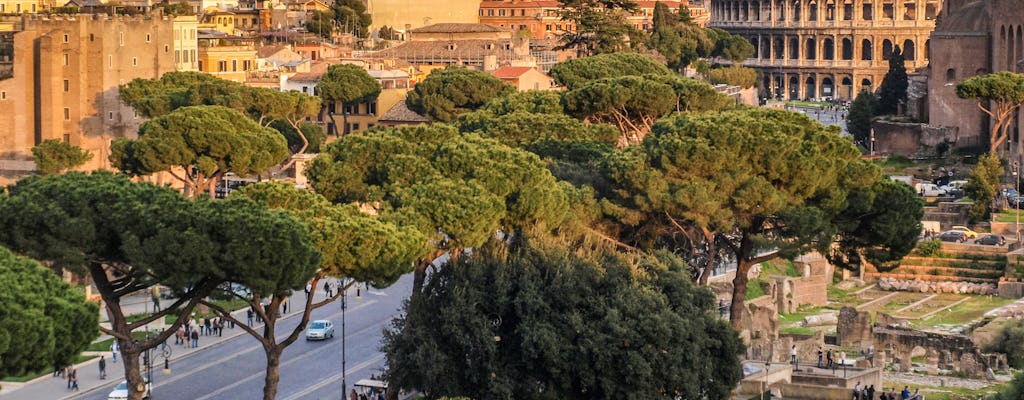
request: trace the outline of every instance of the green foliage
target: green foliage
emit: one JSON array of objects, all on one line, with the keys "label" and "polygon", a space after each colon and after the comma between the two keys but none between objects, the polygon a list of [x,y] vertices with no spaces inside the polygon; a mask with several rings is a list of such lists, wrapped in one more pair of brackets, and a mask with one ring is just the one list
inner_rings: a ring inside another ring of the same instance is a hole
[{"label": "green foliage", "polygon": [[937,256],[940,252],[942,248],[942,244],[941,240],[937,239],[928,240],[922,241],[918,244],[917,250],[918,254],[924,257],[930,257]]},{"label": "green foliage", "polygon": [[974,200],[969,210],[969,216],[973,221],[985,220],[989,217],[992,205],[998,192],[1000,183],[1000,179],[1005,173],[998,155],[991,153],[980,158],[977,166],[969,172],[969,182],[964,188],[966,195]]},{"label": "green foliage", "polygon": [[428,239],[447,248],[466,248],[482,246],[498,229],[509,232],[528,227],[556,228],[565,217],[567,200],[563,189],[536,155],[472,134],[461,134],[451,126],[436,125],[429,127],[407,127],[383,130],[364,135],[349,135],[329,144],[311,164],[307,174],[315,190],[334,203],[355,203],[374,206],[385,220],[417,228]]},{"label": "green foliage", "polygon": [[82,165],[93,157],[92,153],[77,146],[55,139],[49,139],[32,148],[33,158],[37,168],[41,174],[46,175],[57,174],[69,169]]},{"label": "green foliage", "polygon": [[845,268],[854,269],[865,260],[881,271],[898,267],[898,261],[911,252],[917,244],[917,239],[921,232],[922,226],[920,222],[924,216],[923,200],[907,184],[886,179],[880,179],[870,186],[850,188],[847,196],[845,209],[833,221],[838,227],[838,245],[829,255],[830,262]]},{"label": "green foliage", "polygon": [[537,114],[564,114],[564,110],[561,102],[561,93],[554,91],[534,91],[518,92],[518,91],[508,95],[494,98],[485,104],[479,111],[487,112],[498,116],[510,114],[516,112],[521,112]]},{"label": "green foliage", "polygon": [[997,73],[972,77],[960,83],[956,90],[959,97],[966,99],[975,99],[979,108],[995,121],[991,128],[989,138],[989,153],[996,153],[1004,141],[1008,139],[1009,122],[1015,117],[1015,112],[1024,102],[1024,74],[1019,74],[1006,71],[1002,71]]},{"label": "green foliage", "polygon": [[363,102],[371,102],[376,100],[382,90],[378,81],[368,74],[366,70],[359,66],[350,64],[337,64],[329,67],[327,73],[323,75],[317,86],[317,94],[326,102],[337,101],[347,105]]},{"label": "green foliage", "polygon": [[905,65],[905,60],[899,46],[895,46],[893,52],[888,59],[889,65],[889,69],[884,77],[879,89],[879,95],[877,111],[879,115],[892,115],[897,113],[899,104],[901,103],[905,104],[907,100],[907,92],[909,83]]},{"label": "green foliage", "polygon": [[282,133],[286,139],[289,150],[293,153],[298,153],[304,143],[302,139],[306,138],[308,145],[303,152],[309,153],[319,153],[322,145],[326,142],[327,135],[322,126],[309,122],[304,122],[300,125],[300,129],[302,136],[287,122],[280,120],[276,120],[271,123],[270,127]]},{"label": "green foliage", "polygon": [[343,33],[353,34],[355,36],[364,38],[369,36],[369,27],[372,23],[372,15],[368,12],[365,0],[336,0],[331,5],[331,11],[333,12],[334,18]]},{"label": "green foliage", "polygon": [[1012,367],[1017,369],[1024,368],[1024,320],[1008,320],[1004,324],[998,335],[984,348],[985,352],[992,352],[1005,353],[1007,357],[1007,363]]},{"label": "green foliage", "polygon": [[583,58],[571,59],[554,65],[549,73],[556,83],[570,90],[589,82],[605,78],[612,78],[630,75],[673,75],[673,72],[649,56],[633,53],[612,53]]},{"label": "green foliage", "polygon": [[160,5],[163,9],[164,14],[171,16],[189,15],[193,15],[192,9],[187,2],[172,3],[168,1]]},{"label": "green foliage", "polygon": [[1024,373],[1016,373],[1008,386],[1000,392],[998,394],[988,397],[987,400],[1016,400],[1024,398]]},{"label": "green foliage", "polygon": [[181,168],[181,176],[175,176],[186,184],[189,193],[193,195],[209,188],[229,171],[241,176],[259,175],[288,157],[287,142],[279,132],[261,126],[241,113],[222,106],[192,106],[182,108],[144,123],[140,127],[138,139],[116,139],[111,146],[110,162],[119,170],[135,175],[146,175],[169,170],[175,167]]},{"label": "green foliage", "polygon": [[871,124],[872,119],[877,115],[878,102],[874,94],[866,90],[862,90],[856,97],[850,108],[848,119],[848,129],[854,138],[855,142],[867,144],[870,140]]},{"label": "green foliage", "polygon": [[322,11],[318,10],[313,11],[310,19],[305,22],[305,28],[307,32],[314,33],[326,39],[333,37],[335,25],[335,15],[332,9]]},{"label": "green foliage", "polygon": [[55,273],[32,260],[17,256],[5,248],[0,247],[0,301],[4,306],[4,312],[0,313],[0,377],[16,376],[57,366],[69,364],[97,336],[98,312],[97,305],[86,301],[83,294],[62,281]]},{"label": "green foliage", "polygon": [[738,86],[745,88],[753,87],[757,82],[757,72],[749,68],[741,67],[736,63],[733,67],[715,68],[708,71],[708,80],[713,84],[724,84]]},{"label": "green foliage", "polygon": [[379,288],[388,286],[404,274],[412,271],[412,261],[426,252],[426,238],[410,227],[400,227],[363,213],[354,206],[349,205],[335,206],[319,195],[283,182],[269,182],[248,185],[232,193],[232,197],[240,196],[249,198],[268,207],[287,211],[305,224],[309,234],[322,255],[319,273],[323,276],[346,277],[361,282],[368,282]]},{"label": "green foliage", "polygon": [[451,121],[459,114],[477,109],[493,99],[515,93],[515,88],[507,84],[485,72],[455,67],[434,70],[407,95],[406,104],[410,109],[435,121]]},{"label": "green foliage", "polygon": [[385,334],[383,349],[387,357],[387,381],[401,388],[421,390],[431,399],[446,396],[529,399],[726,398],[742,376],[737,356],[743,353],[742,341],[714,312],[714,298],[709,291],[688,283],[681,260],[660,262],[652,258],[631,262],[620,257],[567,250],[543,250],[530,248],[506,252],[495,248],[478,257],[466,258],[431,275],[422,296],[413,296],[404,306],[405,314],[395,320]]},{"label": "green foliage", "polygon": [[620,144],[638,143],[658,119],[674,111],[679,112],[685,111],[698,112],[730,108],[735,102],[730,98],[717,92],[713,87],[706,83],[674,75],[636,75],[594,80],[578,86],[564,94],[563,103],[568,113],[589,122],[606,123],[615,126],[621,133]]},{"label": "green foliage", "polygon": [[621,52],[629,49],[630,39],[639,36],[636,30],[626,18],[633,13],[639,11],[639,7],[634,0],[561,0],[559,15],[563,22],[574,25],[576,29],[565,33],[561,37],[562,44],[556,50],[576,49],[578,57]]},{"label": "green foliage", "polygon": [[715,28],[711,28],[706,31],[709,38],[714,44],[714,50],[707,56],[723,58],[732,61],[735,65],[753,56],[755,50],[750,42],[742,36],[731,34],[721,29]]}]

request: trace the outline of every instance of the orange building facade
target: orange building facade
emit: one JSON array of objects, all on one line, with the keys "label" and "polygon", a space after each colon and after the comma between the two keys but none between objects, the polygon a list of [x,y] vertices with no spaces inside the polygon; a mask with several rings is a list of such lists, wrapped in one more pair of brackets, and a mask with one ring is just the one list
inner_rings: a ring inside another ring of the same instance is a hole
[{"label": "orange building facade", "polygon": [[[563,21],[559,15],[561,2],[555,0],[490,0],[481,2],[478,14],[480,23],[496,26],[514,32],[527,31],[532,38],[556,38],[562,34],[573,31],[575,27],[571,22]],[[652,30],[654,7],[658,1],[637,1],[640,10],[628,18],[635,28],[643,30]],[[673,11],[678,11],[681,5],[686,5],[693,19],[701,26],[705,26],[710,17],[708,10],[698,1],[661,1]]]}]

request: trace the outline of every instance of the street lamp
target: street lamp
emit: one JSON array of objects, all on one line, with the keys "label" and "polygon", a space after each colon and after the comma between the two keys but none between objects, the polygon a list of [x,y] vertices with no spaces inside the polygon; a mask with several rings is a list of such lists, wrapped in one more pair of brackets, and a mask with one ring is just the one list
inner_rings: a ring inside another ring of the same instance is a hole
[{"label": "street lamp", "polygon": [[1019,184],[1020,180],[1019,173],[1019,162],[1015,161],[1013,167],[1013,177],[1018,198],[1016,199],[1014,207],[1015,209],[1015,224],[1016,240],[1019,245],[1021,239],[1020,234],[1019,223],[1020,203],[1020,193]]},{"label": "street lamp", "polygon": [[767,379],[770,368],[770,362],[766,360],[765,365],[765,369],[763,378],[761,396],[761,400],[764,400],[764,393],[766,392],[767,386]]},{"label": "street lamp", "polygon": [[165,345],[161,353],[152,356],[152,349],[147,349],[145,363],[147,375],[147,382],[146,386],[147,392],[147,398],[152,399],[152,395],[151,391],[153,383],[152,372],[152,363],[155,358],[163,358],[164,363],[163,372],[164,375],[168,375],[172,372],[169,366],[169,358],[172,353],[171,347]]},{"label": "street lamp", "polygon": [[870,131],[870,155],[875,155],[874,150],[875,140],[874,131],[872,128]]},{"label": "street lamp", "polygon": [[348,106],[343,105],[344,109],[343,119],[344,127],[344,134],[347,135],[350,133],[350,129],[348,121],[348,117],[351,111],[347,108]]},{"label": "street lamp", "polygon": [[342,400],[345,400],[347,396],[346,367],[346,311],[347,307],[346,303],[347,297],[347,290],[348,288],[345,284],[345,280],[343,279],[340,284],[341,284],[340,290],[342,290],[341,302],[342,316],[341,332],[342,346]]}]

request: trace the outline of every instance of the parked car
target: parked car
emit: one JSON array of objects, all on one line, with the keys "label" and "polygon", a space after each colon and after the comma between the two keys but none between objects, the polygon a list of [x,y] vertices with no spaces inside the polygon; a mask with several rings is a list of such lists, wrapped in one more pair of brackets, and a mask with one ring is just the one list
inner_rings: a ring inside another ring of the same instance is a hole
[{"label": "parked car", "polygon": [[967,238],[976,238],[978,237],[978,233],[964,226],[953,226],[950,230],[964,232]]},{"label": "parked car", "polygon": [[307,329],[306,336],[306,340],[325,340],[334,336],[334,327],[332,322],[328,320],[314,320]]},{"label": "parked car", "polygon": [[1003,246],[1006,242],[1004,237],[1000,235],[992,234],[987,234],[980,237],[974,241],[975,244],[986,245],[990,245]]},{"label": "parked car", "polygon": [[[123,400],[128,398],[128,390],[127,381],[121,381],[108,395],[108,400]],[[149,395],[151,387],[149,382],[146,382],[145,393],[143,396],[144,399],[149,399]]]},{"label": "parked car", "polygon": [[945,242],[957,242],[961,243],[966,242],[967,238],[966,234],[964,232],[951,230],[951,231],[942,232],[935,237]]},{"label": "parked car", "polygon": [[937,185],[930,183],[918,183],[915,187],[916,192],[921,196],[930,197],[935,197],[942,196],[946,195],[946,191]]}]

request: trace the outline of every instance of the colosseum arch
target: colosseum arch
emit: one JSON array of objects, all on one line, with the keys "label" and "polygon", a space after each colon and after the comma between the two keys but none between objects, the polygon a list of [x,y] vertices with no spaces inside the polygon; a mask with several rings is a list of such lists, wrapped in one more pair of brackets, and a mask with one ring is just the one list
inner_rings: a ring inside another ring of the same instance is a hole
[{"label": "colosseum arch", "polygon": [[884,59],[888,59],[893,52],[893,42],[888,39],[884,39],[882,45],[882,58]]},{"label": "colosseum arch", "polygon": [[818,5],[817,1],[813,0],[808,3],[808,21],[818,21]]},{"label": "colosseum arch", "polygon": [[825,77],[821,79],[821,90],[820,97],[835,97],[837,94],[835,90],[835,86],[834,81],[831,77]]},{"label": "colosseum arch", "polygon": [[870,39],[863,39],[861,46],[861,60],[873,60],[873,48],[872,43]]},{"label": "colosseum arch", "polygon": [[841,81],[839,91],[842,95],[842,97],[849,98],[853,98],[855,94],[854,89],[852,78],[849,76],[844,76]]},{"label": "colosseum arch", "polygon": [[750,3],[746,1],[741,2],[740,12],[740,20],[743,21],[750,21]]},{"label": "colosseum arch", "polygon": [[764,10],[764,4],[759,1],[752,1],[752,9],[754,14],[752,19],[755,21],[762,21],[762,14]]},{"label": "colosseum arch", "polygon": [[813,38],[808,38],[806,43],[804,55],[806,60],[812,60],[816,59],[816,39],[812,37]]},{"label": "colosseum arch", "polygon": [[790,95],[789,100],[799,100],[799,85],[800,87],[799,77],[796,75],[791,75],[789,79],[788,85],[790,89]]},{"label": "colosseum arch", "polygon": [[760,48],[760,43],[758,38],[756,37],[749,37],[748,40],[752,46],[754,50],[753,56],[751,57],[756,59],[759,58],[761,53]]},{"label": "colosseum arch", "polygon": [[824,17],[825,21],[836,21],[836,7],[835,0],[825,0],[824,13]]},{"label": "colosseum arch", "polygon": [[832,38],[826,37],[822,42],[822,60],[835,60],[835,46],[834,42]]},{"label": "colosseum arch", "polygon": [[895,6],[893,0],[884,0],[881,7],[882,11],[882,20],[895,20]]},{"label": "colosseum arch", "polygon": [[904,4],[903,11],[902,20],[916,20],[917,11],[916,7],[917,7],[916,3],[907,0]]},{"label": "colosseum arch", "polygon": [[852,39],[848,38],[843,38],[841,46],[841,60],[853,60],[854,49]]},{"label": "colosseum arch", "polygon": [[808,77],[805,81],[805,89],[804,93],[806,98],[817,98],[817,83],[814,75]]},{"label": "colosseum arch", "polygon": [[794,36],[789,39],[788,48],[789,52],[788,59],[795,60],[799,60],[799,38]]},{"label": "colosseum arch", "polygon": [[799,22],[801,19],[801,0],[797,0],[792,3],[791,10],[792,10],[791,14],[793,22]]},{"label": "colosseum arch", "polygon": [[842,9],[841,19],[845,21],[850,21],[854,19],[854,9],[855,7],[853,3],[854,0],[843,0]]},{"label": "colosseum arch", "polygon": [[939,7],[938,0],[929,0],[925,5],[925,20],[935,20],[939,13]]},{"label": "colosseum arch", "polygon": [[770,37],[763,37],[761,40],[762,51],[761,52],[761,59],[771,59],[771,41]]},{"label": "colosseum arch", "polygon": [[906,39],[903,43],[902,53],[905,60],[912,61],[916,59],[915,47],[915,43],[910,39]]},{"label": "colosseum arch", "polygon": [[784,41],[782,37],[775,37],[773,41],[772,46],[774,50],[773,59],[780,60],[784,58]]},{"label": "colosseum arch", "polygon": [[860,91],[869,91],[869,92],[873,90],[872,85],[872,81],[869,79],[865,78],[861,80],[860,88],[858,90],[858,94],[859,92]]},{"label": "colosseum arch", "polygon": [[778,0],[776,8],[776,15],[774,15],[774,19],[778,21],[785,21],[786,9],[786,0]]}]

